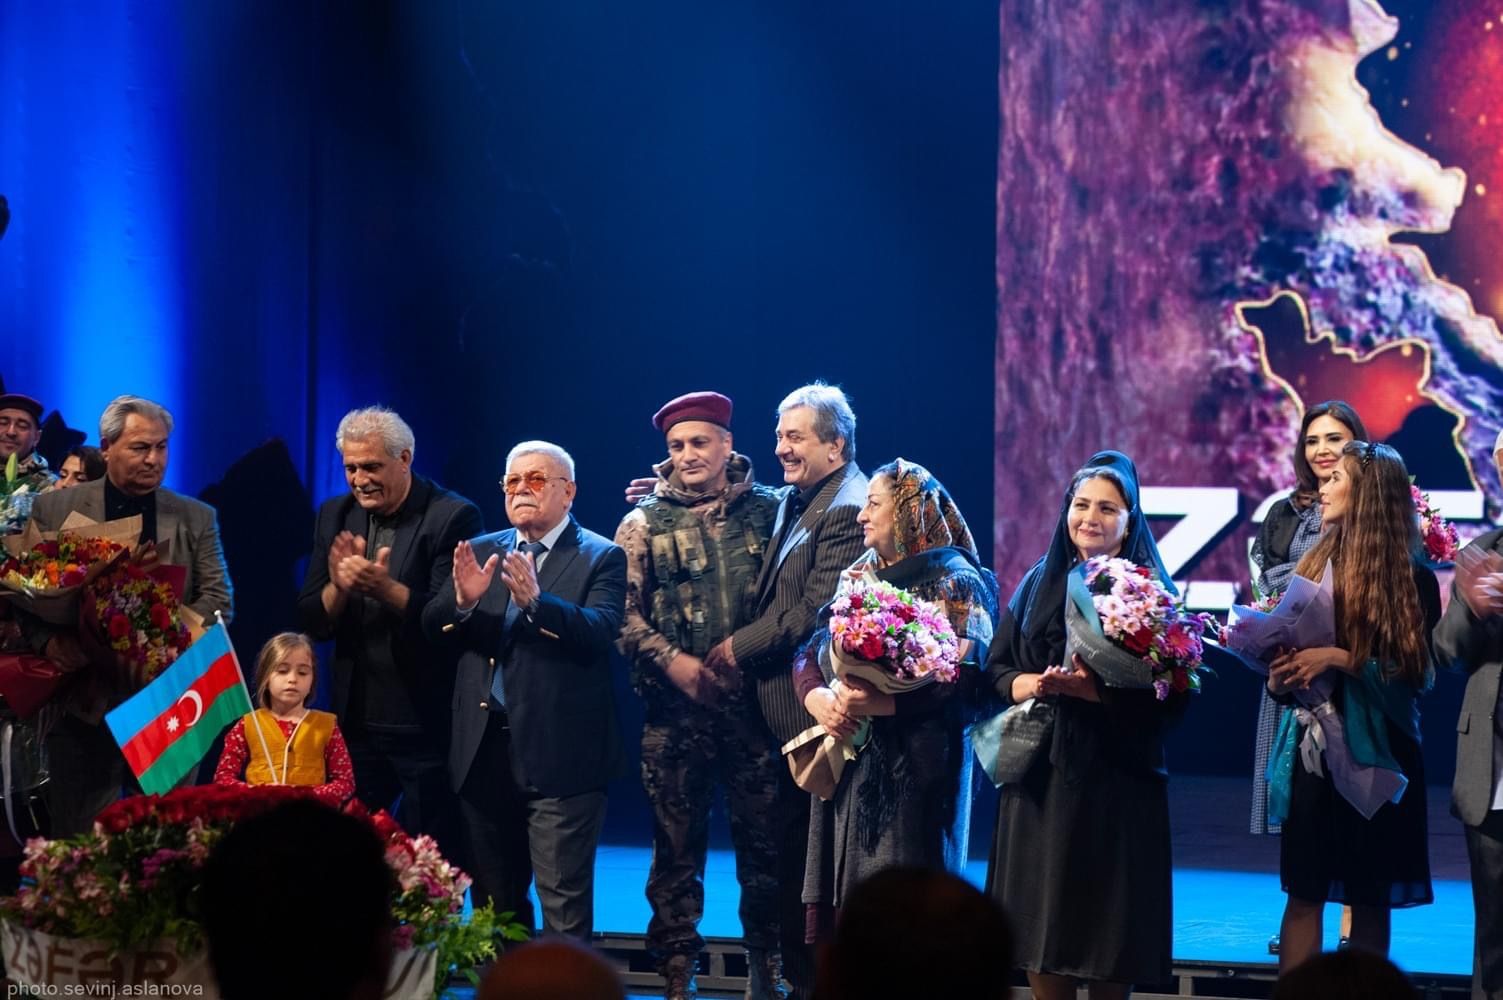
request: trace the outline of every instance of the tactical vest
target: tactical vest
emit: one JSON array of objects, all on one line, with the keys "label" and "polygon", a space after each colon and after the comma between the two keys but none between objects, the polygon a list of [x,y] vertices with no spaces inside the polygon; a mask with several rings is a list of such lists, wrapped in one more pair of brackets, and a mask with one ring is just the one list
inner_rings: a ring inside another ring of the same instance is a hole
[{"label": "tactical vest", "polygon": [[246,784],[257,785],[278,783],[284,768],[284,758],[290,751],[291,759],[286,764],[286,785],[317,786],[326,783],[325,752],[335,724],[335,715],[321,711],[309,711],[294,731],[290,745],[275,717],[267,709],[259,709],[244,717],[249,756],[246,768]]},{"label": "tactical vest", "polygon": [[644,499],[639,506],[647,519],[649,552],[655,583],[651,611],[652,626],[686,652],[702,658],[714,645],[754,617],[757,580],[771,535],[780,499],[770,487],[755,485],[730,505],[717,541],[706,537],[699,518],[683,505],[654,496]]}]

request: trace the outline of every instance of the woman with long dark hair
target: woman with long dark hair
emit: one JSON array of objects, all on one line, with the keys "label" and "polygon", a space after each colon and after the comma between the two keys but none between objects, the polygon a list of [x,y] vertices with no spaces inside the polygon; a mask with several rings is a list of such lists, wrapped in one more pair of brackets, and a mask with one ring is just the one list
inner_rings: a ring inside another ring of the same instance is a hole
[{"label": "woman with long dark hair", "polygon": [[[1291,459],[1297,483],[1291,495],[1276,502],[1267,512],[1250,553],[1258,574],[1253,582],[1259,597],[1277,596],[1285,590],[1299,560],[1319,541],[1322,524],[1319,489],[1339,463],[1342,449],[1351,440],[1368,440],[1365,428],[1354,408],[1342,400],[1329,400],[1306,409]],[[1284,710],[1264,692],[1261,696],[1256,734],[1250,829],[1255,834],[1278,834],[1278,826],[1267,822],[1267,784],[1265,773],[1270,749]]]},{"label": "woman with long dark hair", "polygon": [[1127,997],[1135,982],[1158,982],[1170,977],[1172,928],[1171,852],[1163,732],[1187,701],[1183,692],[1160,702],[1152,689],[1107,688],[1078,659],[1065,664],[1067,580],[1073,568],[1094,556],[1120,556],[1152,571],[1173,590],[1142,509],[1137,471],[1128,456],[1110,450],[1096,454],[1071,480],[1048,552],[1029,571],[1007,605],[987,662],[987,677],[1004,703],[1020,704],[1031,698],[1055,699],[1053,732],[1020,781],[1003,785],[986,886],[1012,920],[1016,932],[1015,955],[1039,1000],[1074,998],[1077,978],[1087,980],[1092,1000]]},{"label": "woman with long dark hair", "polygon": [[1298,710],[1280,726],[1270,802],[1287,802],[1280,861],[1281,883],[1288,897],[1281,927],[1280,969],[1286,971],[1320,950],[1325,901],[1339,902],[1352,907],[1351,945],[1382,954],[1388,953],[1391,909],[1425,904],[1433,901],[1428,860],[1425,779],[1420,747],[1418,699],[1433,679],[1429,636],[1441,613],[1435,574],[1415,559],[1417,526],[1407,470],[1396,450],[1381,444],[1352,441],[1343,446],[1340,460],[1320,490],[1324,531],[1318,543],[1300,559],[1296,572],[1309,579],[1319,579],[1328,561],[1333,566],[1336,645],[1292,651],[1272,661],[1268,691],[1286,703],[1326,672],[1335,672],[1330,703],[1341,718],[1349,747],[1357,763],[1401,771],[1408,783],[1398,803],[1384,803],[1368,820],[1338,793],[1322,767],[1312,768],[1296,749],[1315,720],[1310,711]]}]

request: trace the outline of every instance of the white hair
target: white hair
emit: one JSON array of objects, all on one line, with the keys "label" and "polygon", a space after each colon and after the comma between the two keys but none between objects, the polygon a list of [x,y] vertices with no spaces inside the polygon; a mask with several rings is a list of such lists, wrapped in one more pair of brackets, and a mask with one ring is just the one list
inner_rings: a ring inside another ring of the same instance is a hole
[{"label": "white hair", "polygon": [[796,389],[787,395],[777,408],[779,417],[789,410],[800,406],[809,408],[814,413],[814,431],[820,442],[831,443],[837,438],[843,438],[842,459],[853,462],[856,454],[855,434],[856,418],[845,394],[839,387],[817,381]]},{"label": "white hair", "polygon": [[399,459],[404,451],[411,457],[415,452],[415,440],[413,432],[409,425],[393,411],[383,406],[377,405],[349,411],[341,420],[336,431],[336,446],[342,455],[347,442],[379,439],[390,457]]},{"label": "white hair", "polygon": [[542,440],[532,440],[520,443],[513,447],[507,455],[505,466],[508,470],[517,458],[530,454],[543,454],[549,456],[564,469],[566,477],[572,482],[575,478],[575,465],[571,455],[560,446]]},{"label": "white hair", "polygon": [[162,425],[169,436],[173,432],[174,423],[172,415],[166,408],[150,400],[132,395],[120,395],[108,404],[100,417],[99,430],[101,445],[109,445],[119,439],[123,433],[128,415],[135,414]]}]

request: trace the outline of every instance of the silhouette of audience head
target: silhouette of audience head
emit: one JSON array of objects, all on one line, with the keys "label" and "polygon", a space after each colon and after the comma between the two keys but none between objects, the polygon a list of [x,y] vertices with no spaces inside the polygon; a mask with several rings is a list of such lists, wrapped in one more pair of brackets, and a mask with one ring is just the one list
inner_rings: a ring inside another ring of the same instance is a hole
[{"label": "silhouette of audience head", "polygon": [[1012,936],[1003,912],[993,900],[962,879],[943,871],[897,866],[880,872],[855,887],[841,909],[833,938],[823,950],[818,973],[818,995],[824,1000],[868,1000],[873,997],[963,997],[991,1000],[1010,996],[1012,973]]},{"label": "silhouette of audience head", "polygon": [[566,938],[556,937],[531,942],[504,953],[482,984],[476,1000],[625,1000],[625,993],[617,973],[600,955],[586,945]]},{"label": "silhouette of audience head", "polygon": [[343,1000],[378,1000],[383,994],[392,957],[391,914],[392,876],[376,833],[363,821],[311,800],[295,800],[238,823],[215,848],[206,865],[202,886],[203,923],[214,973],[224,1000],[263,1000],[267,997]]},{"label": "silhouette of audience head", "polygon": [[1274,1000],[1418,1000],[1419,994],[1403,972],[1385,957],[1357,948],[1315,955],[1280,977],[1272,994]]}]

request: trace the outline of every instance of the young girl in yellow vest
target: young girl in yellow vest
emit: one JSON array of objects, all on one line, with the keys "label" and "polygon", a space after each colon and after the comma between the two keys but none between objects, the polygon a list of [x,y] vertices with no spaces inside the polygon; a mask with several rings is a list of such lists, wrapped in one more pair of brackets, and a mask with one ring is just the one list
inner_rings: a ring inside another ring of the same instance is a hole
[{"label": "young girl in yellow vest", "polygon": [[214,782],[227,785],[287,784],[313,787],[318,797],[335,805],[343,804],[354,794],[355,783],[349,754],[333,714],[305,707],[315,690],[316,662],[310,641],[304,634],[288,632],[273,637],[262,649],[257,660],[255,680],[257,710],[239,719],[228,732]]}]

